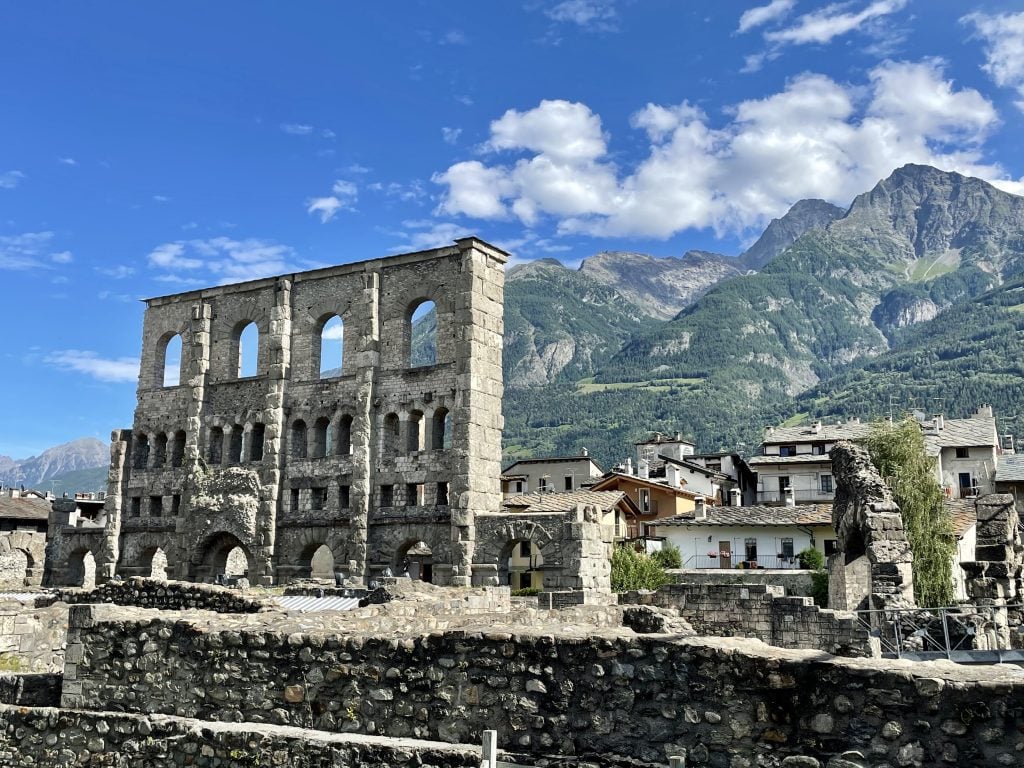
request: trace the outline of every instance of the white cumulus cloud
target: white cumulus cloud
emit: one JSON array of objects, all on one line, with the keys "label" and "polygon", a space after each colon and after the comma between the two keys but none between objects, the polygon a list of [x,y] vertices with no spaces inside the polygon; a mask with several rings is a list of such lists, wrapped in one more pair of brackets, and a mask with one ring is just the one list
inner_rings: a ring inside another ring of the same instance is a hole
[{"label": "white cumulus cloud", "polygon": [[871,21],[899,11],[906,5],[907,0],[876,0],[857,12],[850,12],[850,3],[836,3],[800,16],[793,26],[765,33],[765,38],[772,42],[794,44],[826,43],[837,37],[854,31]]},{"label": "white cumulus cloud", "polygon": [[986,60],[983,68],[997,85],[1015,89],[1021,98],[1015,103],[1024,112],[1024,11],[1016,14],[1001,14],[989,15],[981,13],[974,13],[964,17],[961,21],[974,25],[978,34],[985,42],[985,52]]},{"label": "white cumulus cloud", "polygon": [[672,105],[648,104],[633,115],[630,124],[646,138],[647,150],[629,166],[609,147],[598,116],[582,103],[546,101],[526,112],[510,111],[492,123],[485,160],[462,160],[432,178],[445,189],[437,214],[482,219],[517,218],[530,229],[547,219],[560,234],[667,237],[685,229],[710,227],[721,233],[740,233],[762,226],[801,198],[826,198],[842,205],[905,163],[924,163],[988,179],[1011,191],[1024,188],[996,164],[984,161],[984,142],[999,120],[993,105],[973,88],[958,88],[944,74],[942,60],[928,59],[917,62],[884,62],[873,68],[864,84],[842,84],[824,75],[809,73],[793,78],[781,92],[734,104],[725,123],[717,124],[699,108],[686,102]]},{"label": "white cumulus cloud", "polygon": [[19,170],[10,170],[12,171],[0,172],[0,189],[12,189],[18,186],[18,184],[27,176]]},{"label": "white cumulus cloud", "polygon": [[797,0],[772,0],[767,5],[754,7],[745,11],[740,18],[737,32],[744,33],[754,28],[784,17],[794,6]]},{"label": "white cumulus cloud", "polygon": [[[222,236],[208,239],[184,240],[161,244],[152,250],[148,257],[149,264],[162,272],[154,278],[159,281],[189,285],[196,285],[213,281],[224,283],[247,281],[294,271],[295,251],[289,246],[257,238],[235,239]],[[195,276],[199,270],[210,274],[211,280],[204,280]],[[181,272],[193,273],[184,277]]]},{"label": "white cumulus cloud", "polygon": [[311,199],[307,201],[307,212],[311,214],[319,214],[322,223],[328,222],[340,211],[346,209],[352,209],[357,199],[357,188],[354,183],[342,180],[336,180],[329,195]]},{"label": "white cumulus cloud", "polygon": [[563,0],[544,12],[551,19],[558,22],[571,23],[589,31],[614,31],[616,27],[615,22],[617,15],[614,5],[614,0]]}]

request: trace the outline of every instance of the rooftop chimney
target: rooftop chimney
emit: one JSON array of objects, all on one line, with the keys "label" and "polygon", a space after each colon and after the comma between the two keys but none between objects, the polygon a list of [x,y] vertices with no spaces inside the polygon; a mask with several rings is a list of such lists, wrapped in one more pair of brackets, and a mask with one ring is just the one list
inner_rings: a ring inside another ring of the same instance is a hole
[{"label": "rooftop chimney", "polygon": [[784,489],[784,499],[786,507],[795,507],[795,498],[794,491],[792,487],[788,487]]},{"label": "rooftop chimney", "polygon": [[694,500],[694,516],[696,520],[707,520],[707,515],[705,501],[704,497],[698,495]]},{"label": "rooftop chimney", "polygon": [[813,432],[816,434],[820,434],[822,428],[822,424],[821,420],[816,420],[813,426]]},{"label": "rooftop chimney", "polygon": [[679,469],[674,465],[667,462],[665,466],[666,480],[667,484],[676,488],[681,487]]},{"label": "rooftop chimney", "polygon": [[741,492],[739,488],[735,487],[729,490],[730,502],[731,506],[741,506],[742,502],[741,497]]},{"label": "rooftop chimney", "polygon": [[642,479],[649,479],[649,465],[646,459],[638,459],[637,472],[638,476]]},{"label": "rooftop chimney", "polygon": [[581,453],[582,457],[588,457],[589,455],[588,449],[585,447],[583,447]]},{"label": "rooftop chimney", "polygon": [[993,418],[993,410],[991,405],[987,404],[982,404],[977,410],[976,414],[978,418]]},{"label": "rooftop chimney", "polygon": [[625,467],[624,471],[626,475],[633,475],[633,468],[632,459],[628,456],[625,461]]},{"label": "rooftop chimney", "polygon": [[681,432],[676,431],[674,437],[675,441],[678,442],[682,440],[682,437]]},{"label": "rooftop chimney", "polygon": [[933,416],[933,426],[936,432],[940,431],[944,429],[944,418],[943,414],[937,414]]}]

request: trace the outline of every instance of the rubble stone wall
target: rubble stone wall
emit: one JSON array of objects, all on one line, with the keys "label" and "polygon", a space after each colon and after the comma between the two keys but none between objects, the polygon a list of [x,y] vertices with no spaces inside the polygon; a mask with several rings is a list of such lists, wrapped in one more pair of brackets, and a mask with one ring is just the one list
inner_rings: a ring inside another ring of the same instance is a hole
[{"label": "rubble stone wall", "polygon": [[30,671],[39,672],[58,671],[63,667],[68,617],[68,605],[58,604],[46,607],[33,608],[17,603],[0,603],[0,655],[5,661],[7,668],[24,672]]},{"label": "rubble stone wall", "polygon": [[92,589],[67,589],[58,591],[56,599],[68,604],[105,603],[173,611],[188,610],[205,610],[221,613],[252,613],[272,607],[268,601],[244,595],[235,589],[188,582],[165,582],[140,578],[134,578],[121,581],[111,581]]},{"label": "rubble stone wall", "polygon": [[674,584],[730,584],[747,586],[754,585],[770,585],[784,587],[786,595],[810,597],[812,593],[811,571],[802,570],[728,569],[685,570],[676,569],[668,571]]},{"label": "rubble stone wall", "polygon": [[803,756],[822,761],[853,748],[870,757],[871,765],[1017,765],[1024,745],[1024,681],[1000,671],[936,664],[829,657],[820,653],[769,648],[754,640],[704,638],[688,640],[595,631],[559,635],[489,630],[436,633],[414,637],[341,635],[325,632],[290,632],[286,626],[260,626],[257,617],[222,617],[219,632],[157,615],[98,623],[92,613],[102,606],[76,606],[62,701],[65,708],[172,714],[226,722],[250,722],[474,744],[484,729],[497,729],[499,747],[524,753],[616,755],[663,763],[669,755],[688,755],[688,766],[778,766],[785,756]]},{"label": "rubble stone wall", "polygon": [[46,532],[23,531],[0,532],[0,589],[17,589],[25,587],[39,586],[42,582],[46,549]]},{"label": "rubble stone wall", "polygon": [[619,596],[620,603],[651,605],[678,610],[699,635],[753,637],[776,647],[818,650],[845,656],[873,656],[868,631],[858,627],[855,615],[818,608],[810,597],[787,597],[782,587],[769,585],[685,584],[670,584],[654,592],[628,592]]},{"label": "rubble stone wall", "polygon": [[66,768],[107,765],[125,768],[179,768],[183,765],[229,768],[251,768],[255,766],[282,766],[296,768],[476,768],[480,763],[480,751],[463,746],[370,739],[365,737],[305,732],[293,728],[269,727],[250,728],[169,717],[129,715],[105,712],[77,712],[47,708],[0,706],[0,765],[16,768]]}]

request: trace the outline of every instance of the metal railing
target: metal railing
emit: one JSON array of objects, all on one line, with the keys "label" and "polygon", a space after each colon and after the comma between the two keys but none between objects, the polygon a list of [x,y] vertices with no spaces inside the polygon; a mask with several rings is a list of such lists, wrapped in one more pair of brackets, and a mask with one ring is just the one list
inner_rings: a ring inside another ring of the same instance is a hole
[{"label": "metal railing", "polygon": [[[834,499],[834,490],[806,489],[792,491],[795,502],[824,502]],[[786,492],[779,490],[764,490],[757,493],[757,499],[758,503],[784,503],[786,499]]]},{"label": "metal railing", "polygon": [[956,661],[979,661],[983,654],[994,655],[996,661],[1002,661],[1008,652],[1014,653],[1011,631],[1007,624],[1007,612],[1022,612],[1024,604],[1006,605],[967,605],[932,608],[909,608],[856,611],[859,625],[878,641],[882,656],[923,660],[941,658]]},{"label": "metal railing", "polygon": [[[683,564],[684,569],[714,569],[739,568],[743,563],[745,568],[770,569],[800,569],[800,563],[798,557],[759,556],[754,560],[749,560],[734,552],[731,557],[700,555],[689,557]],[[726,567],[723,562],[729,562]]]}]

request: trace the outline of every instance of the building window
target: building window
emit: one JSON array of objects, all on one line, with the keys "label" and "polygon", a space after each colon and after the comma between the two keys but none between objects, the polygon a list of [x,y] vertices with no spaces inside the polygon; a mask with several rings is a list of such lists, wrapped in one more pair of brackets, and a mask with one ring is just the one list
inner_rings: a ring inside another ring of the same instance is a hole
[{"label": "building window", "polygon": [[406,487],[406,507],[424,506],[424,484],[420,483],[409,483]]},{"label": "building window", "polygon": [[259,332],[256,323],[251,321],[238,328],[236,340],[238,353],[237,355],[236,378],[252,377],[258,374]]},{"label": "building window", "polygon": [[432,419],[432,439],[431,448],[434,450],[443,450],[451,447],[451,416],[447,409],[443,408],[438,408],[433,412]]},{"label": "building window", "polygon": [[750,562],[756,562],[758,557],[757,550],[757,538],[745,538],[744,543],[745,557],[745,561]]},{"label": "building window", "polygon": [[318,373],[320,379],[332,378],[343,375],[343,340],[344,334],[343,323],[340,317],[332,314],[321,327],[320,333],[319,368]]},{"label": "building window", "polygon": [[779,455],[784,457],[797,456],[796,445],[784,445],[779,447]]},{"label": "building window", "polygon": [[790,476],[778,476],[778,485],[780,494],[785,492],[786,490],[790,488]]},{"label": "building window", "polygon": [[136,469],[146,469],[149,462],[150,446],[148,436],[144,435],[139,435],[136,439],[135,445],[133,467]]},{"label": "building window", "polygon": [[339,485],[339,509],[348,509],[350,506],[350,485]]},{"label": "building window", "polygon": [[522,493],[524,485],[523,481],[517,480],[515,483],[515,493]]},{"label": "building window", "polygon": [[346,414],[341,416],[338,425],[337,452],[340,455],[350,455],[352,451],[351,430],[353,420],[351,415]]},{"label": "building window", "polygon": [[292,488],[290,494],[290,506],[293,513],[299,512],[300,508],[300,488]]},{"label": "building window", "polygon": [[817,455],[825,455],[825,445],[820,443],[812,445],[812,454]]},{"label": "building window", "polygon": [[162,517],[162,513],[163,501],[162,496],[155,496],[150,496],[149,513],[150,517]]},{"label": "building window", "polygon": [[316,487],[311,489],[311,508],[315,511],[321,511],[326,507],[327,493],[327,488],[321,487]]},{"label": "building window", "polygon": [[955,447],[955,457],[959,459],[965,459],[969,458],[969,448],[965,447]]},{"label": "building window", "polygon": [[538,484],[538,491],[544,491],[548,490],[549,484],[549,476],[544,476],[539,479]]},{"label": "building window", "polygon": [[418,452],[424,450],[424,421],[422,412],[415,410],[410,412],[407,424],[407,451],[410,453]]},{"label": "building window", "polygon": [[130,502],[130,516],[135,518],[140,517],[141,513],[141,497],[135,496],[137,497],[131,497]]},{"label": "building window", "polygon": [[529,558],[531,554],[531,549],[529,541],[523,541],[519,543],[519,556],[522,558]]},{"label": "building window", "polygon": [[320,417],[314,422],[313,439],[313,449],[312,458],[323,458],[330,454],[330,421],[325,417]]},{"label": "building window", "polygon": [[208,442],[208,449],[207,453],[208,459],[208,463],[212,466],[220,465],[222,462],[224,435],[223,427],[213,427],[210,431]]},{"label": "building window", "polygon": [[160,434],[156,436],[153,447],[153,459],[152,464],[153,468],[161,468],[165,465],[168,439],[166,434]]},{"label": "building window", "polygon": [[639,489],[639,506],[641,513],[648,514],[651,510],[651,504],[650,491],[647,489]]},{"label": "building window", "polygon": [[574,480],[573,476],[569,475],[564,477],[564,490],[568,492],[574,490]]},{"label": "building window", "polygon": [[307,455],[307,428],[304,420],[298,419],[292,424],[290,441],[291,445],[291,456],[295,459],[305,459]]},{"label": "building window", "polygon": [[233,425],[230,436],[228,462],[230,464],[236,464],[241,463],[243,444],[244,428],[240,425]]},{"label": "building window", "polygon": [[249,460],[253,462],[259,462],[263,459],[265,435],[265,425],[261,423],[255,423],[252,428],[250,437],[249,456]]},{"label": "building window", "polygon": [[833,539],[825,539],[823,543],[824,545],[824,553],[826,557],[828,557],[834,554],[838,551],[837,540]]},{"label": "building window", "polygon": [[158,344],[156,363],[158,377],[164,387],[172,387],[179,386],[181,378],[182,348],[182,339],[180,335],[175,334]]},{"label": "building window", "polygon": [[449,482],[437,482],[436,499],[436,506],[449,506]]},{"label": "building window", "polygon": [[425,300],[411,306],[407,330],[409,341],[409,368],[434,365],[437,361],[437,313],[436,306],[433,301]]},{"label": "building window", "polygon": [[171,516],[175,517],[179,515],[181,510],[181,494],[175,494],[172,496],[171,507]]},{"label": "building window", "polygon": [[393,506],[393,485],[380,485],[380,507],[389,507]]},{"label": "building window", "polygon": [[824,474],[820,476],[820,491],[823,493],[830,494],[834,492],[833,480],[833,476],[829,474]]},{"label": "building window", "polygon": [[783,559],[792,559],[794,556],[794,540],[791,538],[781,538],[781,555]]},{"label": "building window", "polygon": [[384,416],[383,422],[381,454],[385,458],[392,458],[396,456],[398,451],[400,431],[400,423],[398,415],[394,413],[390,413]]},{"label": "building window", "polygon": [[171,444],[171,456],[170,458],[172,467],[179,468],[183,465],[186,443],[186,435],[184,431],[178,430],[174,435]]}]

